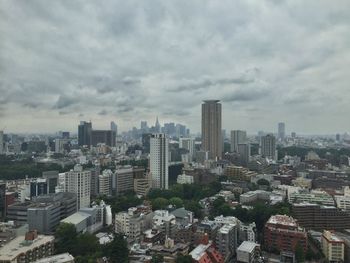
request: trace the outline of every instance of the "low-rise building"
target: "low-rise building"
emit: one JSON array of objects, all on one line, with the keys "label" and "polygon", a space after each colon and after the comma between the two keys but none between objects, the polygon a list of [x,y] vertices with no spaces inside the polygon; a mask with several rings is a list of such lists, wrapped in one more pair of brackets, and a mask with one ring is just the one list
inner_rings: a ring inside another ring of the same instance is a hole
[{"label": "low-rise building", "polygon": [[260,245],[255,243],[256,242],[244,241],[237,249],[237,262],[242,263],[254,263],[259,256],[260,254]]},{"label": "low-rise building", "polygon": [[12,263],[16,262],[19,263],[23,263],[32,262],[39,259],[52,255],[54,251],[54,236],[38,235],[36,231],[32,231],[23,236],[19,236],[7,243],[2,247],[0,249],[0,263]]},{"label": "low-rise building", "polygon": [[237,246],[238,238],[238,225],[236,224],[226,224],[220,228],[217,234],[216,241],[217,242],[215,242],[219,252],[222,254],[225,259],[225,261],[228,260],[235,254]]},{"label": "low-rise building", "polygon": [[192,184],[194,183],[194,179],[192,175],[187,175],[184,173],[179,175],[178,175],[177,179],[177,183],[180,184]]},{"label": "low-rise building", "polygon": [[330,262],[344,262],[344,241],[335,234],[329,231],[325,230],[323,233],[321,246],[322,246],[322,251],[325,256],[326,259]]},{"label": "low-rise building", "polygon": [[307,235],[306,231],[298,225],[296,220],[294,218],[284,215],[275,215],[271,216],[265,225],[264,232],[264,242],[265,246],[268,251],[288,251],[295,252],[296,248],[298,244],[303,248],[304,252],[306,252],[308,242]]}]

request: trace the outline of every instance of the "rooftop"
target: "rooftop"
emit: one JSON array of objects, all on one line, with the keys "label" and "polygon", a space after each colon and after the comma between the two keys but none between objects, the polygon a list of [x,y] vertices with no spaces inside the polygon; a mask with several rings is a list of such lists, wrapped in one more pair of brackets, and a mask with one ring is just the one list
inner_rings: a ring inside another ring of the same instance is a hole
[{"label": "rooftop", "polygon": [[54,236],[48,235],[38,235],[38,237],[33,241],[25,241],[25,240],[24,236],[20,236],[14,239],[6,244],[1,248],[0,249],[0,261],[14,261],[18,255],[22,253],[26,253],[28,251],[52,241],[54,241]]},{"label": "rooftop", "polygon": [[260,245],[255,243],[256,242],[244,241],[238,248],[237,250],[246,252],[250,253],[258,246]]},{"label": "rooftop", "polygon": [[75,213],[67,217],[60,221],[66,223],[71,223],[76,225],[77,224],[87,219],[91,216],[90,214],[78,211],[78,212]]},{"label": "rooftop", "polygon": [[202,244],[200,244],[188,254],[191,256],[192,256],[193,259],[197,261],[201,258],[206,251],[211,245],[211,243],[210,243],[206,245]]},{"label": "rooftop", "polygon": [[44,258],[43,258],[39,260],[34,262],[35,263],[64,263],[72,261],[72,262],[74,261],[74,257],[68,253],[62,253],[64,254],[60,254]]},{"label": "rooftop", "polygon": [[272,224],[278,224],[282,225],[289,226],[297,227],[297,224],[295,219],[291,217],[284,215],[274,215],[270,217],[267,223]]}]

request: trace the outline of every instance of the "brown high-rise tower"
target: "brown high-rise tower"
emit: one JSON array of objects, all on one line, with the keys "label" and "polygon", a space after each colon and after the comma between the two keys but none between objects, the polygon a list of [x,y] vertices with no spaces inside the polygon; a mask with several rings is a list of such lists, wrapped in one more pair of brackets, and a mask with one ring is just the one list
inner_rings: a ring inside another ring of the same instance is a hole
[{"label": "brown high-rise tower", "polygon": [[218,100],[205,100],[202,106],[202,150],[209,152],[209,159],[221,159],[222,155],[222,126],[221,121],[222,123],[221,105]]}]

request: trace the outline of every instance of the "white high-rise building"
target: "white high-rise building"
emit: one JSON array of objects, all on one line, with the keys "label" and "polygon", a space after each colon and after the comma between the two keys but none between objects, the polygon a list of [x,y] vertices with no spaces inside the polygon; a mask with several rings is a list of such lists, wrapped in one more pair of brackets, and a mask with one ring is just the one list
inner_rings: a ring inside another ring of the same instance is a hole
[{"label": "white high-rise building", "polygon": [[3,131],[0,131],[0,154],[3,154],[4,152],[4,142],[3,138],[4,136]]},{"label": "white high-rise building", "polygon": [[246,142],[247,138],[247,136],[246,131],[240,130],[232,130],[231,133],[231,152],[238,152],[238,144],[242,144]]},{"label": "white high-rise building", "polygon": [[194,139],[190,138],[180,138],[179,141],[179,148],[183,148],[188,150],[189,151],[190,159],[192,160],[194,153],[195,147],[195,143]]},{"label": "white high-rise building", "polygon": [[150,141],[150,170],[152,178],[152,188],[168,189],[168,162],[169,158],[168,147],[168,139],[165,134],[161,133],[156,134],[152,134]]},{"label": "white high-rise building", "polygon": [[113,172],[109,169],[107,169],[103,171],[101,175],[99,175],[99,195],[101,195],[110,196],[112,191],[112,184],[111,186]]},{"label": "white high-rise building", "polygon": [[59,174],[59,184],[58,189],[61,191],[66,192],[77,193],[77,205],[79,209],[86,207],[90,207],[90,201],[91,171],[87,170],[83,170],[83,167],[78,164],[74,166],[74,169],[68,172],[62,173]]}]

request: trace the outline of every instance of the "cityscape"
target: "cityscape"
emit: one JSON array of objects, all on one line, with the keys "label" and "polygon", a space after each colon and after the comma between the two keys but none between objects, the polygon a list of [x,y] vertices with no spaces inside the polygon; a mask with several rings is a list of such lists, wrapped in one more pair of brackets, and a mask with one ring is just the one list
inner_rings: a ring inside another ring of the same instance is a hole
[{"label": "cityscape", "polygon": [[349,22],[350,5],[345,1],[192,1],[167,2],[79,1],[16,1],[5,0],[0,2],[0,31],[4,36],[0,49],[0,263],[280,263],[350,263],[350,145],[348,69],[350,27]]}]

